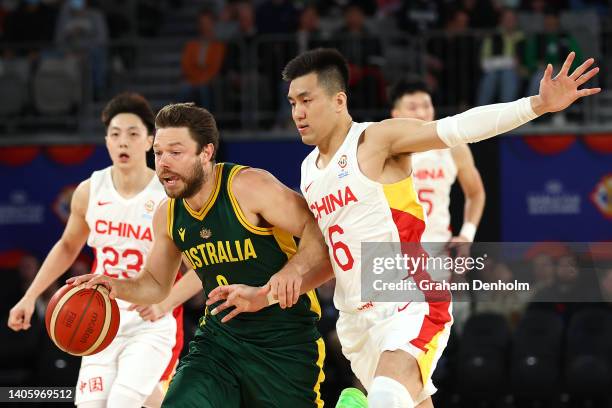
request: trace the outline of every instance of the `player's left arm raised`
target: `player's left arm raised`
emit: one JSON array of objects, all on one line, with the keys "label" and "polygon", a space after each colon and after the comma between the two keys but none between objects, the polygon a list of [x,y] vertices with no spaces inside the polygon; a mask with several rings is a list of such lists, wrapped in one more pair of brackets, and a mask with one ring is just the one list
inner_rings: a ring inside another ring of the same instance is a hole
[{"label": "player's left arm raised", "polygon": [[578,89],[599,72],[599,67],[588,69],[595,63],[593,58],[588,59],[570,74],[569,70],[575,58],[575,53],[571,51],[559,72],[553,79],[553,67],[549,63],[540,82],[539,94],[511,102],[480,106],[453,116],[430,122],[421,121],[416,119],[390,119],[376,123],[366,129],[364,141],[372,140],[378,146],[387,150],[389,156],[406,153],[453,147],[463,143],[473,143],[510,131],[544,114],[563,110],[580,98],[600,93],[600,88]]}]

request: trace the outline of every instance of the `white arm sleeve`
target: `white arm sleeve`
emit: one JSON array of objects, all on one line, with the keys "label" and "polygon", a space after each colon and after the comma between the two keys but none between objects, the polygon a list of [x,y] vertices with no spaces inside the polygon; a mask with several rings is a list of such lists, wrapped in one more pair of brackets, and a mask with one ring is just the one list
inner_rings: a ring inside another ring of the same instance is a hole
[{"label": "white arm sleeve", "polygon": [[480,141],[514,129],[534,119],[538,116],[533,110],[531,105],[530,98],[526,97],[513,102],[488,105],[474,108],[457,115],[446,117],[437,121],[437,132],[440,139],[450,147],[465,143],[471,143]]}]

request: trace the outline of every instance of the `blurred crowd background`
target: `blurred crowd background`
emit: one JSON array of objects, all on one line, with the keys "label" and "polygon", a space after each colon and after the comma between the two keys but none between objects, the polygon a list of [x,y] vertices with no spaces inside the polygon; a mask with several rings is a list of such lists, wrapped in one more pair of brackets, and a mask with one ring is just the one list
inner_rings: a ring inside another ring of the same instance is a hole
[{"label": "blurred crowd background", "polygon": [[[356,119],[383,119],[387,114],[387,86],[398,78],[413,77],[425,79],[433,94],[440,115],[452,114],[472,105],[506,101],[537,92],[539,79],[547,62],[558,67],[569,51],[577,52],[576,64],[586,56],[596,56],[602,65],[611,57],[609,1],[601,0],[326,0],[310,1],[264,0],[65,0],[4,0],[0,2],[0,115],[3,119],[0,132],[48,133],[55,130],[89,132],[99,127],[97,116],[104,101],[126,86],[145,95],[158,108],[173,101],[194,100],[212,110],[224,128],[245,131],[286,129],[290,126],[285,84],[279,79],[283,64],[303,50],[320,46],[337,47],[351,63],[350,106]],[[557,125],[576,120],[596,125],[610,117],[607,92],[578,105],[565,115],[556,115]],[[604,69],[597,80],[605,86],[611,79]]]},{"label": "blurred crowd background", "polygon": [[[0,169],[6,184],[0,193],[0,272],[4,278],[0,293],[2,317],[23,294],[51,245],[60,235],[73,185],[109,162],[102,145],[104,130],[98,116],[107,99],[126,89],[144,94],[156,110],[171,102],[195,101],[216,116],[223,139],[219,158],[266,168],[291,187],[297,186],[299,164],[307,149],[299,144],[286,99],[287,86],[279,76],[285,63],[302,51],[321,46],[337,47],[350,62],[349,107],[355,120],[380,120],[389,116],[388,87],[398,79],[424,79],[432,94],[438,117],[458,113],[472,106],[507,101],[535,93],[547,62],[558,68],[570,50],[577,52],[576,64],[593,55],[602,69],[592,86],[603,86],[602,94],[580,102],[564,113],[539,119],[507,140],[493,140],[471,146],[487,190],[487,205],[477,239],[483,241],[612,241],[612,78],[612,22],[608,0],[334,0],[304,1],[268,0],[0,0]],[[486,267],[491,275],[506,282],[527,271],[533,284],[558,302],[542,302],[537,298],[513,298],[500,293],[490,300],[471,296],[456,299],[454,334],[434,376],[440,390],[434,399],[437,407],[612,407],[612,253],[605,251],[590,303],[572,296],[582,278],[594,273],[589,263],[564,247],[548,246],[524,255],[520,263],[491,258]],[[74,385],[80,361],[54,348],[44,330],[45,303],[67,276],[89,272],[92,260],[87,250],[60,281],[46,292],[37,305],[33,328],[17,335],[0,324],[0,385]],[[321,390],[327,406],[333,406],[341,389],[356,384],[335,335],[336,312],[332,305],[332,282],[319,290],[323,311],[320,327],[327,343],[326,378]],[[203,309],[201,295],[185,304],[185,350]],[[453,190],[453,226],[460,226],[462,209],[460,193]]]}]

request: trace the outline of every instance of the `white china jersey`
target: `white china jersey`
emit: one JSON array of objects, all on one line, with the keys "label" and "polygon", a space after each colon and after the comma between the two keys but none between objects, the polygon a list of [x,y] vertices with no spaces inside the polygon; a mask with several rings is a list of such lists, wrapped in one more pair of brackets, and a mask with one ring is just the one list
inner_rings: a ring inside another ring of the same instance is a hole
[{"label": "white china jersey", "polygon": [[447,242],[452,238],[451,223],[451,218],[449,210],[451,188],[457,177],[457,168],[450,149],[442,149],[412,154],[412,171],[414,183],[418,199],[425,209],[427,218],[426,226],[422,238],[422,242]]},{"label": "white china jersey", "polygon": [[303,161],[301,171],[301,190],[320,227],[330,251],[330,257],[336,277],[335,305],[340,311],[351,312],[363,309],[367,304],[361,303],[361,242],[419,242],[425,226],[423,209],[419,203],[410,177],[393,184],[381,184],[367,178],[360,170],[357,159],[357,149],[360,136],[371,123],[353,123],[346,138],[332,159],[325,168],[319,169],[316,163],[320,152],[315,148]]},{"label": "white china jersey", "polygon": [[[95,251],[95,260],[91,273],[102,274],[117,278],[132,278],[139,273],[152,246],[153,240],[153,214],[162,201],[167,198],[165,192],[157,177],[153,176],[148,186],[135,196],[129,199],[123,198],[114,187],[111,175],[111,167],[94,172],[90,179],[89,203],[86,214],[86,219],[90,232],[87,243]],[[126,302],[118,299],[119,308],[125,308],[130,305]]]}]

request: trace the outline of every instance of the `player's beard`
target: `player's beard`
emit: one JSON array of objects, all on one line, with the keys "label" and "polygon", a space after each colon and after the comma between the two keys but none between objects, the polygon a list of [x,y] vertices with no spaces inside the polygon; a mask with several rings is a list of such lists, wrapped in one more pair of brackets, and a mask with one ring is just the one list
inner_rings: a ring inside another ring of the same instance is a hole
[{"label": "player's beard", "polygon": [[185,177],[177,175],[181,180],[184,184],[183,190],[172,192],[165,188],[166,194],[171,198],[178,199],[187,199],[195,195],[200,189],[206,180],[206,176],[203,170],[200,160],[198,158],[195,162],[189,175],[185,176]]}]

